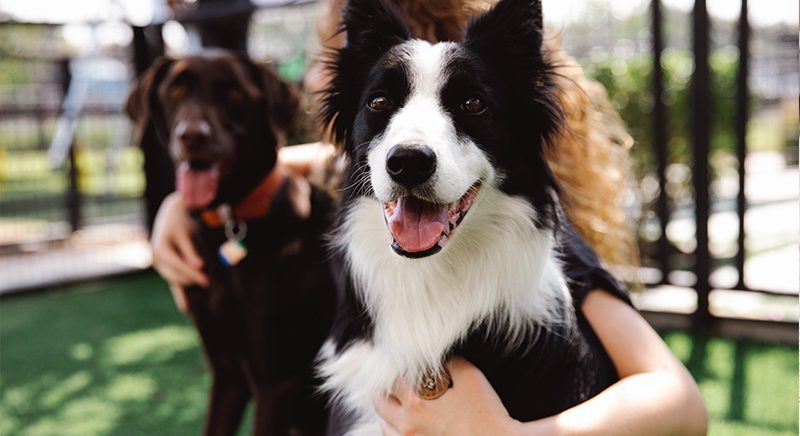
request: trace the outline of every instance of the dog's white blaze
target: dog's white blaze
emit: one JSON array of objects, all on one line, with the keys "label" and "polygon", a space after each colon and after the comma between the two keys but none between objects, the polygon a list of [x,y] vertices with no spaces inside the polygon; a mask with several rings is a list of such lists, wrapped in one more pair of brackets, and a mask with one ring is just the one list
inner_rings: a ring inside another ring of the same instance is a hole
[{"label": "dog's white blaze", "polygon": [[388,392],[397,376],[414,383],[430,368],[439,368],[447,351],[478,323],[488,322],[495,337],[506,339],[510,348],[519,345],[520,335],[535,323],[546,326],[560,321],[551,311],[570,303],[570,296],[552,249],[551,231],[537,229],[534,223],[535,211],[526,200],[506,195],[491,185],[484,185],[465,219],[440,253],[420,259],[410,259],[399,256],[390,248],[391,237],[383,220],[383,205],[374,199],[363,197],[351,205],[336,240],[345,250],[347,263],[358,292],[376,324],[372,342],[357,342],[336,355],[330,346],[322,355],[321,373],[326,379],[325,388],[333,393],[351,413],[355,413],[366,427],[356,427],[367,434],[376,425],[370,400],[375,396]]},{"label": "dog's white blaze", "polygon": [[455,43],[440,43],[433,45],[425,41],[415,40],[396,48],[408,63],[411,91],[404,106],[394,114],[386,130],[373,140],[368,157],[371,170],[371,181],[376,197],[383,201],[391,201],[393,183],[386,170],[386,157],[392,147],[399,144],[417,144],[429,146],[436,155],[437,167],[432,179],[433,183],[431,187],[434,195],[442,203],[451,203],[457,201],[477,179],[491,177],[491,165],[485,155],[475,143],[469,140],[459,140],[453,121],[440,102],[440,94],[446,79],[447,52],[454,47]]}]

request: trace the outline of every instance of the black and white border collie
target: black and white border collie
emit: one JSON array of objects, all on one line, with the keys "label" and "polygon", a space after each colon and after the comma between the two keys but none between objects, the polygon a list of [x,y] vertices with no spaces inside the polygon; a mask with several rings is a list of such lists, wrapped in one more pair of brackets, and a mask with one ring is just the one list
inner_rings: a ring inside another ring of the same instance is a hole
[{"label": "black and white border collie", "polygon": [[589,374],[576,342],[578,330],[570,295],[554,249],[554,234],[558,221],[557,187],[540,149],[557,130],[563,119],[543,42],[541,3],[536,0],[501,0],[495,7],[469,24],[463,43],[445,42],[434,44],[410,38],[408,27],[395,9],[381,0],[351,0],[344,14],[345,47],[333,53],[330,62],[335,74],[323,102],[323,118],[349,158],[350,166],[344,190],[343,213],[334,241],[347,273],[344,296],[331,337],[320,353],[320,373],[339,413],[349,415],[352,422],[347,434],[381,434],[371,402],[375,396],[389,394],[396,378],[402,377],[414,386],[431,373],[439,375],[445,361],[454,354],[462,355],[483,370],[514,419],[529,420],[553,414],[586,399]]}]

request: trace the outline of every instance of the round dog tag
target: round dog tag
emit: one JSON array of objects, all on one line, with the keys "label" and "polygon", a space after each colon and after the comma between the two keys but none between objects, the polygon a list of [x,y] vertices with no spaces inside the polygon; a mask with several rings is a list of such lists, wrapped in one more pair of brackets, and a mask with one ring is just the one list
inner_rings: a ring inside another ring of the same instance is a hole
[{"label": "round dog tag", "polygon": [[452,385],[452,380],[450,375],[446,368],[437,373],[430,372],[422,377],[417,387],[417,392],[418,396],[426,400],[433,400],[442,396]]}]

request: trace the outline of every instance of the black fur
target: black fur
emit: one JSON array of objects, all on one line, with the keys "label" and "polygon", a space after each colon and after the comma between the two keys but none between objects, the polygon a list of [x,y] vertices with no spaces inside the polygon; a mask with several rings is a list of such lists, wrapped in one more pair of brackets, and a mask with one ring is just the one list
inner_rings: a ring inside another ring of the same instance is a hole
[{"label": "black fur", "polygon": [[398,11],[384,1],[356,0],[350,2],[343,13],[342,32],[346,32],[346,46],[328,54],[327,63],[334,73],[334,77],[329,87],[324,90],[324,97],[320,116],[324,125],[330,125],[336,143],[343,144],[351,152],[354,144],[349,140],[349,134],[362,99],[363,87],[367,80],[369,73],[378,60],[391,48],[409,39],[410,31]]},{"label": "black fur", "polygon": [[[544,159],[542,147],[562,128],[564,117],[553,78],[553,68],[542,45],[543,36],[541,2],[537,0],[501,0],[493,10],[471,22],[464,43],[449,50],[446,83],[439,98],[454,122],[459,135],[470,138],[481,147],[504,176],[500,188],[505,194],[525,197],[539,213],[536,225],[553,230],[560,226],[557,199],[558,186]],[[345,209],[352,198],[372,195],[368,186],[367,143],[385,129],[393,113],[404,105],[409,93],[409,80],[403,51],[398,46],[409,39],[408,30],[397,12],[383,0],[351,0],[344,17],[347,46],[331,54],[330,62],[335,74],[323,101],[322,120],[331,126],[333,134],[350,158],[351,168],[345,187]],[[485,326],[473,327],[465,341],[454,345],[450,353],[462,355],[482,369],[513,417],[525,421],[549,416],[590,398],[615,380],[616,374],[607,356],[577,309],[563,300],[560,307],[562,323],[548,329],[540,327],[527,333],[523,346],[508,352],[502,339]],[[355,290],[351,277],[344,277],[345,290],[335,324],[333,339],[339,352],[355,341],[369,339],[373,332],[373,322]],[[485,110],[472,114],[459,110],[459,106],[470,96],[478,96],[485,104]],[[375,94],[388,97],[392,104],[391,109],[375,112],[365,106]]]},{"label": "black fur", "polygon": [[[506,193],[527,196],[540,213],[538,225],[554,226],[554,192],[558,192],[558,186],[542,155],[542,148],[556,133],[563,123],[563,113],[558,101],[550,63],[542,45],[541,2],[526,0],[505,0],[488,13],[472,21],[466,32],[465,43],[451,52],[450,76],[441,98],[453,115],[459,133],[471,137],[490,154],[507,175],[502,187]],[[346,185],[352,188],[345,191],[345,198],[371,194],[366,178],[369,172],[364,144],[385,128],[392,114],[403,105],[410,90],[402,52],[395,47],[410,39],[408,29],[399,13],[384,1],[355,0],[350,2],[344,16],[343,31],[347,32],[347,46],[330,54],[329,62],[335,76],[325,94],[321,116],[323,123],[329,125],[336,141],[343,145],[353,164]],[[487,101],[490,109],[480,116],[465,115],[456,108],[466,97],[477,94]],[[378,114],[371,113],[365,106],[369,98],[379,92],[387,94],[393,99],[393,109]]]},{"label": "black fur", "polygon": [[507,148],[493,147],[489,152],[494,156],[499,167],[505,170],[508,176],[501,187],[507,194],[527,196],[540,213],[538,225],[547,227],[555,224],[555,199],[553,195],[559,188],[542,154],[542,147],[561,128],[564,119],[563,112],[556,95],[557,89],[553,80],[552,67],[542,46],[543,28],[541,0],[503,0],[486,14],[472,21],[467,30],[463,47],[478,58],[478,69],[486,79],[486,88],[494,94],[498,115],[493,129],[505,135],[494,144],[508,144]]}]

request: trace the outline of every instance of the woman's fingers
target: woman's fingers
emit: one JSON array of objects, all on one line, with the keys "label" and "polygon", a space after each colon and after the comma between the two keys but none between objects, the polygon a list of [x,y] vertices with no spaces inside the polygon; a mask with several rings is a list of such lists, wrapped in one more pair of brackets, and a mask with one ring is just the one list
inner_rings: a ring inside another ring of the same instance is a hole
[{"label": "woman's fingers", "polygon": [[381,396],[373,399],[373,404],[377,412],[385,419],[392,422],[399,418],[398,414],[402,411],[400,401],[393,395],[386,396]]},{"label": "woman's fingers", "polygon": [[403,415],[404,411],[398,399],[393,395],[392,395],[373,398],[373,404],[376,411],[380,417],[380,421],[384,436],[393,435],[400,435],[398,429],[404,421]]},{"label": "woman's fingers", "polygon": [[193,266],[184,260],[174,248],[166,249],[162,249],[154,248],[154,265],[156,269],[166,281],[173,285],[186,286],[196,284],[203,286],[208,286],[208,280],[204,273],[200,269]]},{"label": "woman's fingers", "polygon": [[179,195],[173,193],[166,198],[159,209],[154,225],[151,240],[151,244],[153,248],[153,263],[155,268],[171,286],[184,286],[196,284],[203,286],[208,286],[209,280],[202,270],[203,262],[192,242],[190,234],[191,222]]},{"label": "woman's fingers", "polygon": [[392,388],[392,395],[374,399],[373,403],[377,414],[385,421],[384,434],[391,434],[390,429],[402,435],[408,434],[431,435],[505,435],[514,433],[517,422],[510,417],[502,402],[480,369],[461,357],[455,357],[445,364],[452,378],[453,387],[438,399],[427,400],[417,394],[416,385],[407,382],[399,376]]},{"label": "woman's fingers", "polygon": [[175,234],[175,244],[180,256],[185,262],[199,271],[202,271],[202,267],[204,266],[204,262],[198,253],[192,240],[188,233]]},{"label": "woman's fingers", "polygon": [[392,429],[382,420],[380,420],[381,434],[384,436],[388,436],[392,435]]},{"label": "woman's fingers", "polygon": [[383,435],[384,436],[401,436],[401,434],[387,423],[387,422],[382,419],[380,419],[380,424]]},{"label": "woman's fingers", "polygon": [[188,304],[186,298],[184,289],[182,287],[175,285],[170,285],[170,290],[174,300],[175,304],[179,311],[184,312],[184,313],[188,311]]},{"label": "woman's fingers", "polygon": [[402,377],[398,377],[395,381],[392,388],[392,394],[387,398],[393,399],[396,404],[399,405],[404,404],[408,402],[412,395],[415,396],[417,395],[405,381]]}]

